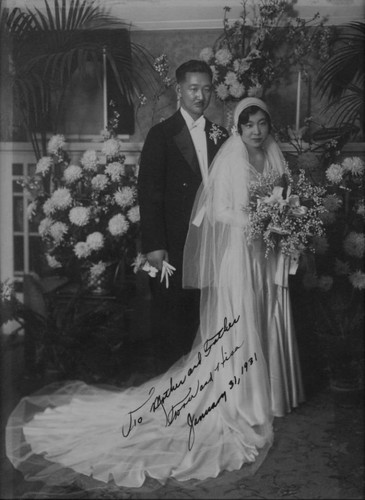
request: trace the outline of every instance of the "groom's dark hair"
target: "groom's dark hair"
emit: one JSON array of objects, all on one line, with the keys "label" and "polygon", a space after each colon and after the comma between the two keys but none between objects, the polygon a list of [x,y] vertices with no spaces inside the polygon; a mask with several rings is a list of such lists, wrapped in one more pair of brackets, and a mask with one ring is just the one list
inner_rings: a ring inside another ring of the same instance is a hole
[{"label": "groom's dark hair", "polygon": [[192,73],[207,73],[212,81],[213,76],[212,71],[209,65],[205,61],[192,59],[180,65],[176,70],[175,74],[177,83],[180,83],[184,81],[187,73],[191,72]]}]

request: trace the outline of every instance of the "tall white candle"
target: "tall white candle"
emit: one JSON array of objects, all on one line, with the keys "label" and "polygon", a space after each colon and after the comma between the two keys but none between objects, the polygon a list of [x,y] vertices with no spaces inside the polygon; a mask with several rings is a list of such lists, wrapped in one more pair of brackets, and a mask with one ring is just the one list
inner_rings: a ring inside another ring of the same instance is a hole
[{"label": "tall white candle", "polygon": [[300,109],[301,89],[301,70],[299,70],[298,73],[297,91],[296,110],[296,131],[300,130],[299,129],[300,119]]},{"label": "tall white candle", "polygon": [[108,124],[107,107],[107,76],[106,55],[106,49],[104,46],[103,51],[103,113],[104,129],[106,129]]}]

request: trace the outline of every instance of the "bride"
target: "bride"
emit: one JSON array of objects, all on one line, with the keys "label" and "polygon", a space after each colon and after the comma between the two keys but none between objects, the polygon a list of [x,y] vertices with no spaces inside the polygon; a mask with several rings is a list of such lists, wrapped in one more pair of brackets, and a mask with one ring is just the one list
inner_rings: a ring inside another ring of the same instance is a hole
[{"label": "bride", "polygon": [[125,389],[91,386],[78,381],[67,382],[57,389],[50,387],[21,400],[10,416],[6,430],[6,452],[14,467],[20,469],[28,480],[33,479],[51,483],[59,471],[67,469],[67,481],[70,485],[72,474],[83,474],[106,483],[113,481],[117,486],[139,487],[150,477],[163,484],[170,478],[182,481],[215,477],[222,471],[242,469],[243,475],[254,473],[265,457],[273,441],[272,418],[283,415],[304,400],[296,343],[291,314],[288,288],[275,283],[278,260],[274,252],[266,259],[260,241],[248,245],[243,231],[249,220],[243,208],[248,205],[248,184],[264,172],[275,171],[280,174],[284,172],[284,160],[278,146],[270,135],[271,121],[266,104],[258,98],[247,98],[238,103],[234,116],[235,131],[220,149],[212,165],[207,186],[201,186],[196,198],[184,255],[184,286],[201,288],[200,325],[191,352],[177,362],[166,372],[140,386]]}]

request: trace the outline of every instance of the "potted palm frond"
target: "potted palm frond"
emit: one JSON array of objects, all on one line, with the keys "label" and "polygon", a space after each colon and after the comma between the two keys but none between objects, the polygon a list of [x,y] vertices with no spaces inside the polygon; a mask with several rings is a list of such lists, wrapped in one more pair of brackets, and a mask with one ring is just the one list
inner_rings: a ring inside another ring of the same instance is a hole
[{"label": "potted palm frond", "polygon": [[[47,135],[59,131],[59,122],[65,100],[66,90],[76,72],[84,80],[94,78],[101,86],[103,81],[103,63],[106,59],[110,75],[120,94],[130,103],[140,92],[144,84],[154,85],[153,58],[145,48],[129,40],[129,23],[111,15],[94,0],[52,1],[44,0],[44,9],[32,8],[20,9],[1,8],[1,25],[2,41],[10,55],[9,67],[4,66],[7,61],[3,56],[2,66],[3,82],[13,89],[14,102],[21,115],[37,159],[46,153]],[[113,43],[111,35],[116,30],[127,35],[128,43]]]},{"label": "potted palm frond", "polygon": [[334,124],[339,126],[344,124],[357,125],[363,136],[364,104],[364,57],[365,35],[365,23],[361,21],[355,21],[344,25],[340,29],[336,38],[333,43],[333,53],[329,60],[323,64],[317,76],[316,83],[317,90],[321,99],[325,98],[327,102],[323,109],[324,112],[330,112],[334,120]]}]

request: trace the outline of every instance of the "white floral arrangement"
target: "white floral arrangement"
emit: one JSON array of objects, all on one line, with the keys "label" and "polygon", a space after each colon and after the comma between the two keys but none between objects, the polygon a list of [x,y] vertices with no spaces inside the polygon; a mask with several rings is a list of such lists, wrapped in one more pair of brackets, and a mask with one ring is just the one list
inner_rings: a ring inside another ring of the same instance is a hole
[{"label": "white floral arrangement", "polygon": [[265,245],[265,253],[266,257],[275,249],[280,249],[284,255],[293,256],[307,251],[315,252],[315,240],[325,235],[321,214],[325,212],[324,201],[325,188],[312,185],[305,175],[304,169],[300,171],[298,178],[294,180],[288,168],[283,177],[276,174],[262,174],[258,180],[250,183],[249,197],[249,206],[244,209],[248,212],[249,222],[246,232],[249,242],[261,238]]},{"label": "white floral arrangement", "polygon": [[134,243],[139,227],[140,216],[137,198],[137,173],[125,163],[122,141],[106,131],[101,154],[95,150],[88,150],[84,152],[78,164],[71,162],[65,149],[66,141],[64,135],[58,134],[50,138],[47,149],[48,155],[41,158],[37,163],[35,175],[31,178],[26,178],[21,182],[31,195],[32,200],[28,207],[28,215],[31,221],[38,222],[38,231],[45,245],[45,255],[49,266],[71,277],[81,270],[86,270],[92,279],[97,279],[111,262],[118,263],[130,249],[135,255]]},{"label": "white floral arrangement", "polygon": [[364,184],[365,164],[360,157],[348,157],[337,163],[333,163],[326,169],[325,174],[328,184],[324,201],[325,211],[322,218],[326,226],[327,237],[318,241],[318,255],[323,257],[315,270],[304,275],[304,284],[306,288],[317,288],[325,292],[329,291],[339,283],[344,291],[347,283],[354,290],[365,290],[364,258],[365,254],[365,236],[364,232],[365,218]]},{"label": "white floral arrangement", "polygon": [[[200,58],[209,64],[213,73],[213,83],[217,97],[223,102],[242,98],[248,96],[262,97],[264,92],[273,83],[283,76],[287,75],[290,68],[298,64],[305,66],[307,56],[316,55],[322,60],[326,60],[329,56],[330,28],[323,28],[323,21],[319,21],[318,13],[308,20],[289,17],[292,15],[290,2],[277,0],[264,0],[254,1],[242,0],[242,14],[237,20],[230,20],[226,17],[231,7],[224,7],[223,32],[212,47],[204,47],[200,53]],[[305,29],[310,26],[312,30]]]}]

